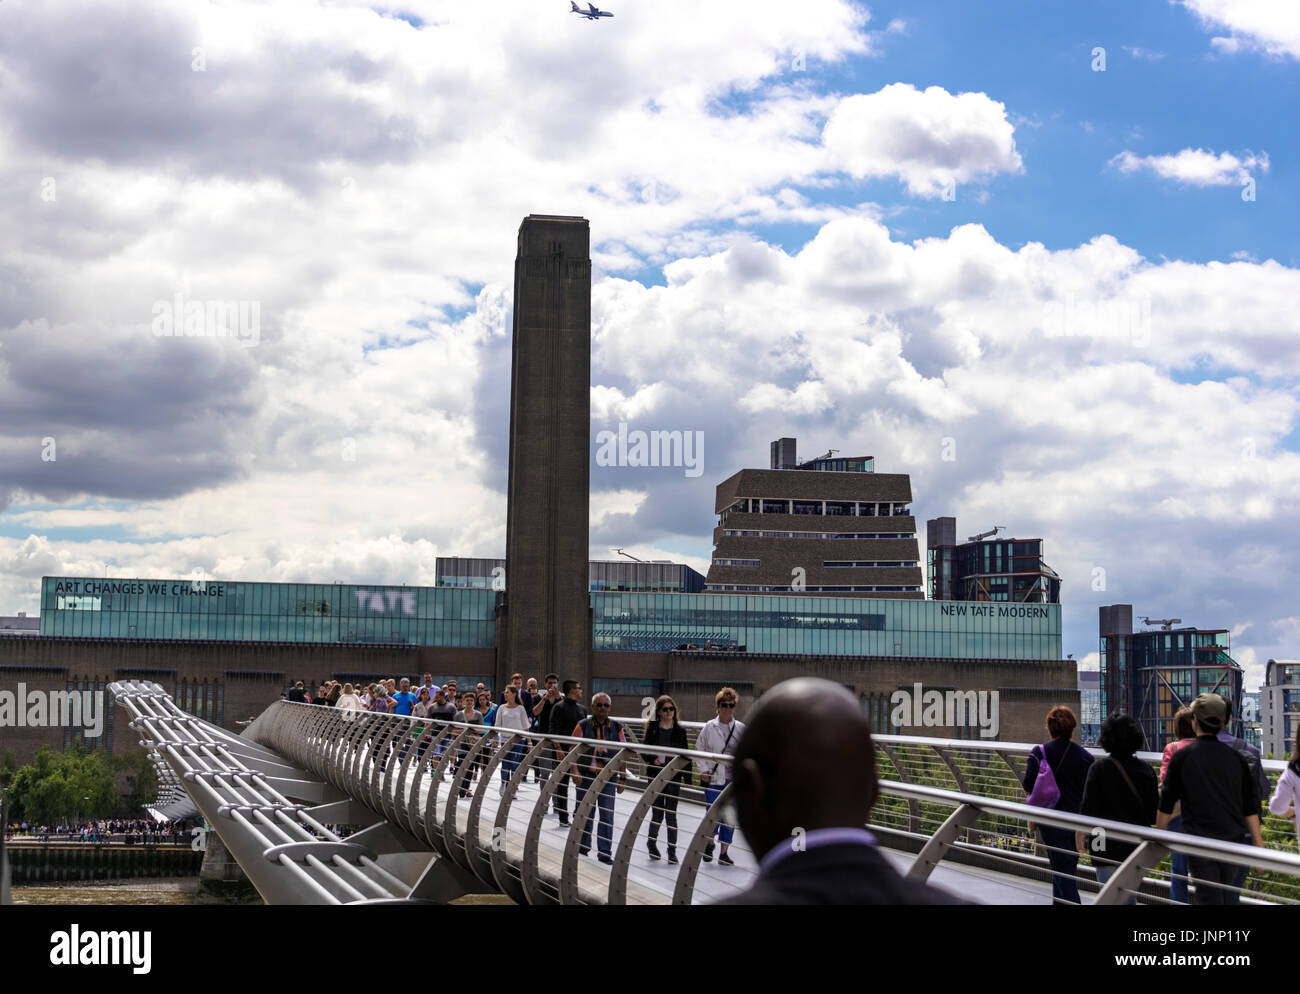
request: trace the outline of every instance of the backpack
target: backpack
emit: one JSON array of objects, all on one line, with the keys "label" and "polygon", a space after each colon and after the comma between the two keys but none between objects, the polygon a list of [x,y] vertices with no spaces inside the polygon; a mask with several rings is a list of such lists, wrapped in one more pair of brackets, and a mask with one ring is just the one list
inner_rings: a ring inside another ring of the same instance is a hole
[{"label": "backpack", "polygon": [[1258,790],[1260,803],[1266,803],[1271,791],[1271,786],[1264,771],[1258,754],[1252,750],[1244,740],[1234,736],[1230,744],[1232,749],[1242,756],[1245,760]]}]

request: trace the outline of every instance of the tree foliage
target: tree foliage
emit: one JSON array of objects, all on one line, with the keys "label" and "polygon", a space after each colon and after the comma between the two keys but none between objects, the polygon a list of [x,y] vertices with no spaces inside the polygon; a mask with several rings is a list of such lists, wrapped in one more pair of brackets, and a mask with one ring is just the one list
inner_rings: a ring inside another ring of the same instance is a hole
[{"label": "tree foliage", "polygon": [[[38,750],[31,764],[18,767],[9,752],[0,763],[0,785],[9,791],[10,821],[44,824],[116,817],[137,817],[141,807],[156,795],[156,781],[148,757],[141,753],[115,758],[100,747],[90,752],[77,742],[68,751],[58,754],[43,746]],[[123,772],[127,790],[118,791],[118,773]]]}]

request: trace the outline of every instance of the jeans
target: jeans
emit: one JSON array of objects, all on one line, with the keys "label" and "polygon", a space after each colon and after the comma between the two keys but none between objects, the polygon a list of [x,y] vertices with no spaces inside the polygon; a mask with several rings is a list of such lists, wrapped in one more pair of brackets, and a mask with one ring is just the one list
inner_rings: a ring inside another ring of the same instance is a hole
[{"label": "jeans", "polygon": [[[734,837],[734,828],[720,820],[714,832],[721,843],[729,846]],[[726,784],[715,786],[705,785],[705,794],[706,804],[711,808]]]},{"label": "jeans", "polygon": [[1075,832],[1039,825],[1039,829],[1041,833],[1044,845],[1048,847],[1048,859],[1053,872],[1053,903],[1065,903],[1082,904],[1075,878],[1077,872],[1078,862],[1078,854],[1075,850]]},{"label": "jeans", "polygon": [[568,821],[568,800],[570,779],[573,775],[570,770],[566,770],[563,774],[559,775],[553,795],[553,803],[555,812],[564,821]]},{"label": "jeans", "polygon": [[524,755],[524,744],[521,740],[510,746],[508,752],[502,763],[501,778],[502,784],[507,783],[517,768]]},{"label": "jeans", "polygon": [[[1249,874],[1250,868],[1246,866],[1236,867],[1231,883],[1235,889],[1226,893],[1224,903],[1234,905],[1240,904],[1240,888],[1244,887],[1247,878]],[[1243,844],[1253,844],[1249,839],[1243,840]]]},{"label": "jeans", "polygon": [[655,842],[658,837],[661,822],[667,822],[667,843],[670,849],[676,849],[678,830],[676,813],[679,801],[680,784],[676,779],[666,784],[660,796],[655,800],[651,813],[651,822],[648,833],[650,842]]},{"label": "jeans", "polygon": [[[1188,904],[1188,875],[1189,869],[1188,858],[1186,854],[1174,852],[1171,856],[1171,868],[1172,874],[1170,886],[1170,894],[1173,901],[1184,904]],[[1167,831],[1182,832],[1182,817],[1178,815],[1170,820],[1167,826]]]},{"label": "jeans", "polygon": [[[1095,867],[1097,880],[1100,885],[1104,886],[1114,874],[1119,867],[1115,865],[1096,865]],[[1137,905],[1137,900],[1136,895],[1131,895],[1121,903],[1128,905]]]},{"label": "jeans", "polygon": [[[605,856],[611,856],[616,786],[614,782],[610,781],[604,785],[597,799],[597,807],[600,817],[597,835],[598,839],[598,851]],[[596,813],[595,808],[586,816],[580,844],[583,849],[590,850],[592,821]],[[594,777],[594,773],[589,773],[578,781],[577,796],[577,803],[580,807]]]},{"label": "jeans", "polygon": [[1239,903],[1238,896],[1225,888],[1234,885],[1239,869],[1233,865],[1189,855],[1190,872],[1193,879],[1197,884],[1196,890],[1192,897],[1192,905],[1223,905]]}]

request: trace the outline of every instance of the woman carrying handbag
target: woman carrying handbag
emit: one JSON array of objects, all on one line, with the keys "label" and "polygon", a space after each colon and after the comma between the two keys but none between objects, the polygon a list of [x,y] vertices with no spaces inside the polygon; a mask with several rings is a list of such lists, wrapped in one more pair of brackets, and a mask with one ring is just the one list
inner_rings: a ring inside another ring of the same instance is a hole
[{"label": "woman carrying handbag", "polygon": [[[1058,706],[1050,710],[1046,719],[1046,729],[1052,740],[1031,750],[1022,784],[1028,796],[1027,803],[1036,806],[1074,813],[1079,811],[1088,770],[1094,761],[1090,753],[1070,740],[1078,723],[1074,714],[1068,707]],[[1077,883],[1078,856],[1073,831],[1039,824],[1039,829],[1053,873],[1053,904],[1081,904]]]}]

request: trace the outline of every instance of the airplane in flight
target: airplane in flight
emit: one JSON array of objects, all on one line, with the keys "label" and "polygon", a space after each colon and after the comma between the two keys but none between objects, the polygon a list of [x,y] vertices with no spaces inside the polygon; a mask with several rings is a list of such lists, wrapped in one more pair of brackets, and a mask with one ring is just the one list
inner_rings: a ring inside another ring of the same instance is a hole
[{"label": "airplane in flight", "polygon": [[576,13],[590,20],[595,20],[604,17],[614,17],[613,13],[599,10],[594,4],[588,3],[587,11],[580,8],[574,0],[571,0],[571,12]]}]

